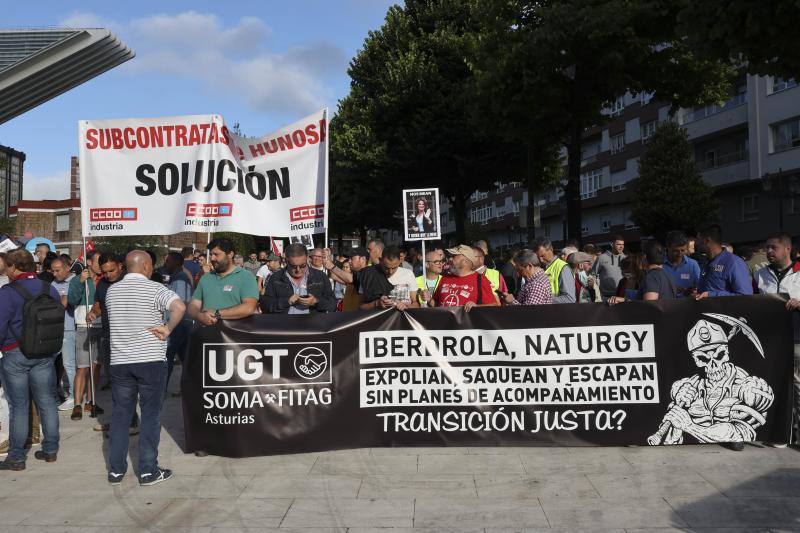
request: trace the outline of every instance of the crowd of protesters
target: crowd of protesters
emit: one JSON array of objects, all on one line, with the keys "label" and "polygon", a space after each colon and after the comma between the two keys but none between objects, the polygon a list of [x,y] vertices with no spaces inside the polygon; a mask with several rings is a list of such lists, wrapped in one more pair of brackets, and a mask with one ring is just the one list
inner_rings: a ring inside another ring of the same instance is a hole
[{"label": "crowd of protesters", "polygon": [[[93,391],[112,388],[113,408],[110,424],[95,424],[95,430],[110,433],[109,483],[118,484],[125,474],[129,435],[139,433],[139,482],[145,486],[168,479],[172,472],[158,465],[157,454],[160,412],[175,363],[185,362],[191,330],[258,314],[307,314],[355,311],[441,307],[462,308],[467,313],[476,307],[553,305],[576,303],[623,305],[627,302],[759,294],[788,294],[787,310],[800,312],[800,259],[789,235],[771,235],[762,246],[734,249],[723,240],[720,226],[708,226],[695,237],[671,231],[662,242],[652,240],[642,243],[640,252],[628,253],[622,237],[612,235],[608,249],[571,242],[557,250],[549,240],[537,240],[494,261],[485,241],[448,247],[428,241],[424,258],[414,246],[407,249],[372,239],[366,245],[335,253],[326,248],[307,249],[302,243],[289,244],[283,253],[236,250],[230,239],[211,240],[205,253],[188,248],[167,253],[160,268],[153,252],[134,250],[123,256],[95,251],[78,261],[39,244],[33,254],[21,248],[0,255],[0,382],[11,416],[1,420],[0,454],[8,454],[0,470],[25,470],[28,447],[41,444],[34,458],[50,462],[57,461],[59,424],[58,411],[69,411],[71,421],[103,413]],[[26,299],[16,287],[54,298],[63,308],[63,338],[60,351],[47,358],[28,358],[21,352],[20,341]],[[800,327],[795,330],[795,363],[800,368]],[[795,372],[795,410],[800,412],[800,376]]]}]

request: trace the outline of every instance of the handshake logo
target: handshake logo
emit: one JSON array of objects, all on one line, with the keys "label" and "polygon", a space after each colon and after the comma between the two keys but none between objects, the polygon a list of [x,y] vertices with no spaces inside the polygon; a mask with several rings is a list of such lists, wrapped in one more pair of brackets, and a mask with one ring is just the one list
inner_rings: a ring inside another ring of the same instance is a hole
[{"label": "handshake logo", "polygon": [[258,387],[320,383],[332,383],[332,342],[304,342],[302,343],[249,343],[245,344],[227,343],[209,343],[203,345],[204,388],[225,388]]}]

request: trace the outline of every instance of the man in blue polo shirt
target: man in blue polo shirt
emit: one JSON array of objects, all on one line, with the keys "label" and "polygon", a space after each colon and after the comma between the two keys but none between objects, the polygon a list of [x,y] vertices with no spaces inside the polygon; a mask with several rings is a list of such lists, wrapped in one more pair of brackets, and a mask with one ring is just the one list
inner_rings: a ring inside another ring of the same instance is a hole
[{"label": "man in blue polo shirt", "polygon": [[725,250],[722,245],[722,233],[719,225],[713,225],[700,232],[699,239],[700,248],[709,256],[709,261],[701,272],[695,299],[722,296],[753,295],[753,289],[752,280],[746,263],[739,257]]},{"label": "man in blue polo shirt", "polygon": [[663,264],[663,269],[672,279],[678,290],[678,297],[680,298],[690,294],[693,289],[698,286],[700,275],[700,268],[698,262],[687,255],[688,251],[688,239],[684,233],[679,231],[675,231],[667,234],[666,240],[667,250],[666,258]]}]

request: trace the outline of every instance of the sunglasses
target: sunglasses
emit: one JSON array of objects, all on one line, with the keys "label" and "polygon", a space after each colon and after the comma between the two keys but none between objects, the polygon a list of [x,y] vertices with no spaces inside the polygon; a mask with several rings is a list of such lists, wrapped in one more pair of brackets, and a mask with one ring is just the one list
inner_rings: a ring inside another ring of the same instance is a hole
[{"label": "sunglasses", "polygon": [[307,268],[307,264],[304,264],[300,265],[287,265],[287,269],[296,270],[302,270],[306,268]]}]

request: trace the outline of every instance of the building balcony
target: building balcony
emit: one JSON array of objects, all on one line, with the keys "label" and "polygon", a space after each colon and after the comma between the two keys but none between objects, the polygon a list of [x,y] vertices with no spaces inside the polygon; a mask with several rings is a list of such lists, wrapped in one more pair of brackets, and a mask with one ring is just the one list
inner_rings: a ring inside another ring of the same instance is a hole
[{"label": "building balcony", "polygon": [[713,105],[694,112],[687,113],[679,119],[679,124],[686,129],[690,139],[694,140],[736,127],[748,124],[748,108],[746,98],[734,98],[726,102],[723,106]]},{"label": "building balcony", "polygon": [[704,181],[713,187],[716,187],[749,179],[750,173],[748,158],[744,157],[727,163],[714,166],[706,166],[706,168],[700,168],[702,175]]}]

